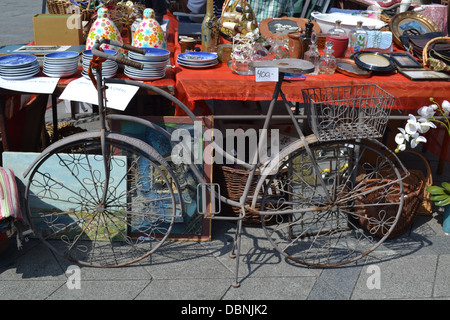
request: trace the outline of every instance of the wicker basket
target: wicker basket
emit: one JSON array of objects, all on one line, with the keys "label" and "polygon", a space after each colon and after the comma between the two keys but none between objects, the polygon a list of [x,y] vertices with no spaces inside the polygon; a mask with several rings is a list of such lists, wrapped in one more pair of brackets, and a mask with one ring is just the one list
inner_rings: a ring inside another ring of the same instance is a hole
[{"label": "wicker basket", "polygon": [[423,65],[428,66],[437,71],[443,71],[450,72],[450,62],[446,63],[441,60],[435,59],[431,57],[430,58],[429,52],[435,45],[440,44],[450,44],[450,37],[437,37],[435,38],[430,40],[425,46],[422,52],[422,55]]},{"label": "wicker basket", "polygon": [[[423,215],[427,216],[432,215],[433,203],[430,199],[431,194],[425,191],[426,188],[433,185],[433,181],[432,172],[429,163],[423,155],[418,152],[411,150],[405,150],[398,155],[402,161],[402,154],[411,155],[420,159],[420,167],[426,168],[424,173],[422,170],[412,169],[408,169],[412,174],[411,179],[415,180],[416,179],[420,179],[423,183],[422,193],[421,195],[422,201],[421,205],[417,208],[417,215]],[[418,165],[417,159],[414,159],[415,164]]]},{"label": "wicker basket", "polygon": [[[71,14],[69,7],[74,4],[68,0],[47,0],[47,8],[49,13],[52,14]],[[82,19],[82,21],[90,21],[91,18],[95,11],[94,9],[90,9],[92,0],[89,0],[88,4],[86,8],[86,9],[80,7],[80,12]],[[80,2],[82,1],[78,1],[76,2]]]},{"label": "wicker basket", "polygon": [[[222,195],[231,200],[239,202],[241,197],[242,196],[248,179],[249,171],[224,165],[214,165],[214,182],[219,184]],[[243,223],[248,226],[261,226],[261,221],[259,213],[246,211],[246,215],[243,219]],[[225,204],[222,204],[222,214],[230,216],[238,216],[240,213],[240,208]],[[253,196],[259,176],[258,170],[255,174],[250,187],[249,196]],[[266,216],[265,223],[269,223],[273,216]],[[251,205],[252,198],[245,202]],[[256,209],[261,209],[258,205]]]},{"label": "wicker basket", "polygon": [[[418,209],[422,202],[424,184],[421,177],[415,175],[412,171],[408,179],[403,181],[403,185],[405,196],[402,211],[397,223],[388,237],[390,239],[398,236],[406,232],[412,224],[417,214]],[[386,234],[388,230],[386,222],[393,221],[397,213],[396,206],[388,205],[384,206],[366,206],[364,209],[358,208],[354,211],[360,216],[359,220],[361,225],[369,232],[381,238]],[[371,186],[362,191],[367,191],[376,188],[376,190],[358,198],[355,201],[355,205],[369,204],[380,198],[395,201],[398,199],[399,191],[399,182],[394,183],[388,180],[384,179],[382,180],[368,180],[366,183]],[[382,224],[376,222],[383,218]],[[382,185],[387,187],[380,188]]]}]

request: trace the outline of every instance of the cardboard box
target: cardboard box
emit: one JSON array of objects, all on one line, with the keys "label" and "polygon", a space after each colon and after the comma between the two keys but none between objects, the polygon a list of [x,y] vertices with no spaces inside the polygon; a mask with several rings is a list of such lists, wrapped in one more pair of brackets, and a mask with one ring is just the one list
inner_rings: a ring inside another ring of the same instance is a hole
[{"label": "cardboard box", "polygon": [[79,45],[83,43],[82,22],[81,15],[77,14],[66,15],[52,14],[38,14],[33,17],[34,41],[36,45]]}]

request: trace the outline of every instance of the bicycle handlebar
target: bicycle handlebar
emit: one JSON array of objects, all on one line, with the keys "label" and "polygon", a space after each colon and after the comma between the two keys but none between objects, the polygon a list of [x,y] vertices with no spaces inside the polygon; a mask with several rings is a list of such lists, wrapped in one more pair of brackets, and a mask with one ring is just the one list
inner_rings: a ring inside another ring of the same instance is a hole
[{"label": "bicycle handlebar", "polygon": [[118,41],[107,39],[101,39],[100,41],[96,41],[92,49],[92,53],[96,56],[103,58],[112,60],[120,64],[122,64],[138,69],[142,70],[144,66],[141,62],[133,61],[123,56],[110,55],[104,52],[99,50],[100,47],[103,43],[123,48],[127,50],[142,54],[146,53],[145,49],[135,47]]}]

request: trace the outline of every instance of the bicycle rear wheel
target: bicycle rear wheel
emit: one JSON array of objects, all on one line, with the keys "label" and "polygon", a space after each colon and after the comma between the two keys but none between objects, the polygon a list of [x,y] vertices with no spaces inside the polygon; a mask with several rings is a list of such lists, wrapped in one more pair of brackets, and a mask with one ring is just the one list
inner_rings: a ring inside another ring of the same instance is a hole
[{"label": "bicycle rear wheel", "polygon": [[176,184],[173,174],[168,165],[151,147],[137,139],[117,134],[108,134],[105,139],[106,155],[102,155],[101,135],[93,133],[83,134],[71,136],[50,146],[36,163],[30,175],[25,198],[28,209],[28,217],[36,234],[57,254],[79,264],[97,267],[110,267],[126,265],[143,259],[155,251],[169,235],[177,214],[176,195],[173,188]]},{"label": "bicycle rear wheel", "polygon": [[[377,248],[393,231],[403,208],[404,194],[401,175],[395,163],[384,153],[378,147],[356,141],[339,141],[335,142],[322,142],[310,146],[317,168],[313,163],[306,150],[302,147],[290,153],[282,159],[276,173],[270,177],[264,188],[260,215],[272,215],[271,219],[261,219],[263,228],[274,247],[289,259],[301,264],[318,267],[333,267],[353,262],[365,256]],[[324,180],[324,186],[316,175],[317,169]],[[270,225],[264,221],[271,221]],[[329,193],[327,198],[325,190]]]}]

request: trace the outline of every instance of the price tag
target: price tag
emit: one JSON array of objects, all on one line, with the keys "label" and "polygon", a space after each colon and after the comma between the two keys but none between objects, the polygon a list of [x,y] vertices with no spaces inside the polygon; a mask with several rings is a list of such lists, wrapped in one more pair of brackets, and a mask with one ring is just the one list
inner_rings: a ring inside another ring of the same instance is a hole
[{"label": "price tag", "polygon": [[[63,100],[67,100],[78,101],[98,105],[98,100],[97,91],[91,81],[88,79],[82,77],[69,83],[59,98]],[[116,84],[108,83],[106,92],[107,102],[107,107],[118,110],[124,111],[131,99],[136,93],[140,87],[121,84]]]},{"label": "price tag", "polygon": [[279,73],[278,68],[274,67],[268,67],[266,68],[256,68],[255,71],[255,80],[256,82],[269,81],[277,82],[278,80]]},{"label": "price tag", "polygon": [[52,94],[56,88],[59,78],[39,77],[34,77],[24,80],[7,80],[0,78],[0,88],[4,88],[6,89],[20,92],[33,93]]}]

